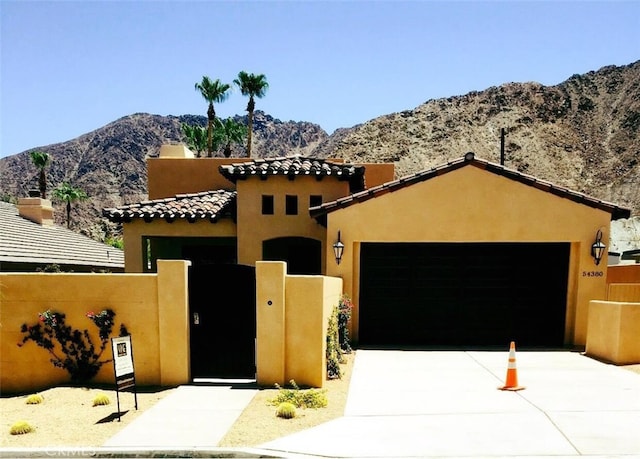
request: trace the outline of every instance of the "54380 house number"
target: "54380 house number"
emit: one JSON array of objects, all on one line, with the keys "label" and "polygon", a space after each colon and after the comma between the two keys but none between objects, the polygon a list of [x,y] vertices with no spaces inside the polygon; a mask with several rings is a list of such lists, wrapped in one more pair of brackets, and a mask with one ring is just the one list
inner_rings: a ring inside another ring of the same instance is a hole
[{"label": "54380 house number", "polygon": [[582,273],[582,277],[603,277],[604,275],[603,271],[583,271]]}]

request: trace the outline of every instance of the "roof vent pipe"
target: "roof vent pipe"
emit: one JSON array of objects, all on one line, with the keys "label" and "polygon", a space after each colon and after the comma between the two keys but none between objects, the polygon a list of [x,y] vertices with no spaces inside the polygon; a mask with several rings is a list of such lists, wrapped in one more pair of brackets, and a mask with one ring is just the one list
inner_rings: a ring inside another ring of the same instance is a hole
[{"label": "roof vent pipe", "polygon": [[500,146],[500,165],[504,166],[505,162],[505,129],[501,127]]}]

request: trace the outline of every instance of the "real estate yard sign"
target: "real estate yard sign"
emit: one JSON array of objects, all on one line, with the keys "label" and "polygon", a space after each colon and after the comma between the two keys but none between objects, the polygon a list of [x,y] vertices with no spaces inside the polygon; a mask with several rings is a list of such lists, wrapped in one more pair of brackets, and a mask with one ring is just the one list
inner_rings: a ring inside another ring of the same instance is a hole
[{"label": "real estate yard sign", "polygon": [[115,378],[118,410],[118,419],[120,422],[120,409],[119,392],[126,389],[133,388],[135,404],[135,409],[138,409],[134,367],[133,362],[133,353],[132,348],[131,335],[111,339]]}]

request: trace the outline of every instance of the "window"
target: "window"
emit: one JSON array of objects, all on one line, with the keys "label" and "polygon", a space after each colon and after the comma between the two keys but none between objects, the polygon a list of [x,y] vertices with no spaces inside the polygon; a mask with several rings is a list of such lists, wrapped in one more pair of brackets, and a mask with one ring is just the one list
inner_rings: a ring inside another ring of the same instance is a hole
[{"label": "window", "polygon": [[322,196],[320,195],[311,195],[309,199],[309,207],[313,207],[320,206],[322,203]]},{"label": "window", "polygon": [[298,196],[294,195],[286,195],[285,210],[286,208],[286,215],[297,215],[298,213]]},{"label": "window", "polygon": [[274,213],[274,199],[273,195],[262,195],[262,214],[265,215],[273,215]]}]

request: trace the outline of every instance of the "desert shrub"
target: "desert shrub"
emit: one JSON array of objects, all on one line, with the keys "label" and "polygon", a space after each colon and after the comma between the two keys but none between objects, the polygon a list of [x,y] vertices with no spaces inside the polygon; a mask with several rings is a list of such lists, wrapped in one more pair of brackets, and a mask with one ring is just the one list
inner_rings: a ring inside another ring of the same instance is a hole
[{"label": "desert shrub", "polygon": [[95,396],[93,400],[93,407],[98,406],[109,405],[111,402],[109,398],[106,394],[102,393],[100,393]]},{"label": "desert shrub", "polygon": [[[48,310],[39,314],[39,321],[34,325],[23,324],[20,331],[25,334],[18,346],[22,346],[29,341],[35,342],[37,346],[44,348],[51,356],[50,360],[54,366],[65,369],[70,375],[72,381],[82,383],[90,380],[97,374],[102,365],[111,361],[111,359],[100,360],[109,340],[114,323],[115,314],[111,309],[106,309],[97,314],[93,312],[86,313],[86,317],[90,319],[99,330],[100,346],[96,348],[87,329],[81,331],[66,324],[66,316],[62,313]],[[121,324],[120,331],[120,336],[128,335],[126,328]]]},{"label": "desert shrub", "polygon": [[338,315],[338,307],[335,305],[329,318],[326,340],[326,370],[328,379],[339,379],[342,375],[340,364],[342,357],[342,353],[339,342]]},{"label": "desert shrub", "polygon": [[44,400],[43,396],[39,394],[32,394],[27,397],[25,404],[39,404],[43,402]]},{"label": "desert shrub", "polygon": [[294,380],[289,381],[290,388],[283,388],[277,384],[275,386],[278,390],[278,394],[274,398],[269,400],[269,404],[274,405],[279,405],[283,403],[290,403],[298,408],[322,408],[328,406],[328,400],[326,394],[326,390],[314,389],[302,389],[296,384]]},{"label": "desert shrub", "polygon": [[282,418],[287,419],[291,419],[296,417],[296,406],[288,402],[284,402],[279,404],[276,410],[276,416]]},{"label": "desert shrub", "polygon": [[349,325],[353,308],[353,304],[349,296],[345,294],[343,294],[340,299],[338,305],[338,317],[337,317],[339,336],[339,341],[341,352],[348,354],[352,352],[352,348],[350,344]]},{"label": "desert shrub", "polygon": [[10,434],[13,435],[20,435],[29,433],[33,431],[34,429],[28,422],[24,421],[16,421],[10,428]]}]

